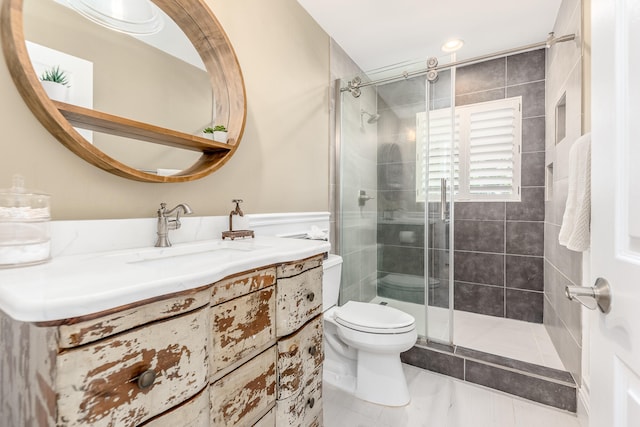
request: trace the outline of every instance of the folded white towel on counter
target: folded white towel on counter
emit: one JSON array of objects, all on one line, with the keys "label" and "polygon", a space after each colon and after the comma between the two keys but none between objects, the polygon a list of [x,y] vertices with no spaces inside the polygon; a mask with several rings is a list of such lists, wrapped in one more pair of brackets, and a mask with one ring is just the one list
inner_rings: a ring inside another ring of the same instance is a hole
[{"label": "folded white towel on counter", "polygon": [[316,226],[312,226],[310,231],[307,232],[305,238],[315,240],[328,240],[328,235],[318,227]]},{"label": "folded white towel on counter", "polygon": [[591,134],[587,133],[579,138],[570,149],[569,156],[568,195],[559,236],[559,243],[571,250],[581,252],[587,250],[590,245],[591,186]]}]

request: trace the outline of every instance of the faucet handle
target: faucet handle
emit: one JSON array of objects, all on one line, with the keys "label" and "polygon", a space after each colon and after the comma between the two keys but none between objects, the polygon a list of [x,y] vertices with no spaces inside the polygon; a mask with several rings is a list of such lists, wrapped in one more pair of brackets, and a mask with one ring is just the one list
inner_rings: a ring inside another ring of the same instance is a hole
[{"label": "faucet handle", "polygon": [[165,202],[161,202],[160,204],[160,208],[157,211],[158,216],[160,217],[164,216],[164,214],[166,210],[166,204]]},{"label": "faucet handle", "polygon": [[233,199],[232,202],[235,203],[235,207],[233,211],[231,211],[230,215],[235,215],[244,216],[244,214],[240,207],[240,203],[244,202],[243,201],[242,199]]}]

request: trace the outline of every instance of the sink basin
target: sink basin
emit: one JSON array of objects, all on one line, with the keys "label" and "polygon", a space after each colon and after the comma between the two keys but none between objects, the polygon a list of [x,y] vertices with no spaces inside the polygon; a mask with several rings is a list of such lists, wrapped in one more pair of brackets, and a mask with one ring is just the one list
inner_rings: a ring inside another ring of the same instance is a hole
[{"label": "sink basin", "polygon": [[113,255],[117,257],[125,257],[124,262],[130,264],[147,263],[153,261],[176,259],[185,259],[188,257],[199,257],[204,256],[211,259],[214,254],[216,259],[223,255],[252,252],[269,248],[265,245],[259,245],[252,241],[236,241],[210,240],[207,241],[177,244],[171,247],[159,248],[153,247],[134,250],[125,254]]}]

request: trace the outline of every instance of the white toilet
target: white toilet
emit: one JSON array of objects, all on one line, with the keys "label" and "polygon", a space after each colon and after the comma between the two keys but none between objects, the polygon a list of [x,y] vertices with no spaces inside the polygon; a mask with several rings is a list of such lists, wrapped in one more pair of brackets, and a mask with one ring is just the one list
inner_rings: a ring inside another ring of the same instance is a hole
[{"label": "white toilet", "polygon": [[414,345],[417,339],[415,320],[412,316],[389,306],[351,301],[337,308],[343,258],[330,254],[328,259],[324,261],[323,292],[324,342],[325,358],[322,378],[328,383],[352,393],[358,398],[375,403],[390,406],[403,406],[409,403],[410,397],[400,359],[400,353],[409,349]]}]

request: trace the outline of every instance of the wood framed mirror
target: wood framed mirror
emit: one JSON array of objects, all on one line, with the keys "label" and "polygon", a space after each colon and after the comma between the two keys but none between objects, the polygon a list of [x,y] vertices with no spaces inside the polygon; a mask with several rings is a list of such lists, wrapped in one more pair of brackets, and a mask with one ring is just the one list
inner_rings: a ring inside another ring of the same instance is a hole
[{"label": "wood framed mirror", "polygon": [[[43,87],[25,38],[25,19],[30,7],[25,2],[34,2],[34,9],[41,9],[43,0],[3,0],[0,18],[3,51],[10,73],[23,99],[41,123],[64,145],[86,161],[109,172],[126,178],[148,182],[184,182],[204,177],[224,165],[238,148],[244,129],[246,117],[246,94],[241,70],[234,51],[221,25],[203,0],[152,0],[177,26],[191,43],[203,65],[204,80],[209,82],[209,87],[194,89],[195,93],[206,93],[204,109],[200,103],[193,108],[205,114],[196,124],[165,126],[164,122],[194,115],[170,95],[165,95],[165,99],[148,101],[149,107],[141,106],[132,107],[137,100],[144,99],[146,95],[131,94],[131,100],[127,100],[128,93],[118,95],[132,111],[105,111],[100,107],[106,104],[107,94],[117,93],[114,83],[94,92],[100,99],[93,108],[73,102],[52,100]],[[181,157],[177,168],[170,164],[138,164],[135,155],[131,161],[116,154],[136,151],[138,147],[151,148],[156,155]],[[212,127],[221,124],[228,129],[228,142],[217,142],[207,138],[201,132],[204,127]],[[156,104],[165,104],[168,108],[163,113],[164,121],[146,120],[144,114]],[[175,72],[168,78],[188,83],[199,78]],[[195,96],[186,95],[186,104],[196,104]],[[89,22],[74,11],[66,11],[87,22],[77,26],[82,27]],[[165,93],[165,89],[149,89],[148,93]],[[87,137],[87,133],[95,132],[95,142]],[[81,34],[74,36],[66,36],[68,40],[85,37]],[[107,29],[102,30],[115,33],[114,38],[126,36]],[[115,140],[107,150],[105,140]],[[165,65],[159,65],[154,70],[164,71]],[[120,40],[121,45],[138,43]],[[117,69],[128,70],[126,63]],[[93,43],[86,41],[95,50],[99,50]],[[163,153],[169,146],[172,154]],[[76,87],[76,92],[82,92],[81,88]],[[49,20],[55,24],[58,18]],[[171,174],[162,174],[161,169]]]}]

